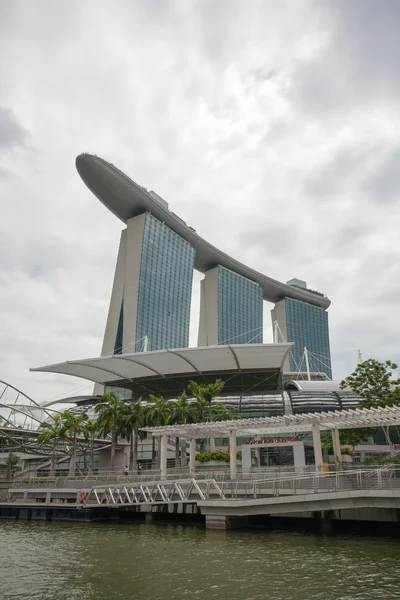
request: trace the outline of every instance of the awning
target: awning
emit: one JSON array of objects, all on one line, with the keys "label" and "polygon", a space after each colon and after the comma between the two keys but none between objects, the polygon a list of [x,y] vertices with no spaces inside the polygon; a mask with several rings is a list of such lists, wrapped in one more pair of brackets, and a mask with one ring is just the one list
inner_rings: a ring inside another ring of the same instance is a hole
[{"label": "awning", "polygon": [[110,382],[132,381],[149,377],[159,377],[163,378],[173,375],[184,375],[210,373],[234,372],[263,370],[280,371],[286,356],[293,345],[292,343],[283,343],[279,344],[239,344],[177,349],[127,354],[120,354],[95,358],[80,359],[31,369],[31,371],[57,373],[79,377],[102,384]]}]

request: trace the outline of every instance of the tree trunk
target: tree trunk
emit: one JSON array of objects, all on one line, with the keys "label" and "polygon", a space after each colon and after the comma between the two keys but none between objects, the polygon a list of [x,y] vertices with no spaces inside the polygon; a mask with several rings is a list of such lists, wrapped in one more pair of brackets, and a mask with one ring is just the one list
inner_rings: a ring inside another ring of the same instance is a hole
[{"label": "tree trunk", "polygon": [[94,434],[93,434],[91,439],[90,446],[90,454],[89,471],[89,475],[91,476],[93,475],[93,471],[94,447]]},{"label": "tree trunk", "polygon": [[130,452],[129,465],[129,469],[133,472],[137,470],[137,434],[134,430],[131,432],[130,443]]},{"label": "tree trunk", "polygon": [[138,468],[137,462],[138,448],[138,435],[136,431],[133,431],[132,434],[131,458],[131,468],[133,472],[136,472]]},{"label": "tree trunk", "polygon": [[186,439],[182,438],[181,438],[180,442],[181,448],[181,459],[180,466],[183,468],[187,467],[187,456]]},{"label": "tree trunk", "polygon": [[153,434],[152,439],[152,466],[155,466],[156,456],[156,438]]},{"label": "tree trunk", "polygon": [[50,467],[50,477],[55,477],[55,458],[56,442],[54,442],[51,458]]},{"label": "tree trunk", "polygon": [[179,437],[176,437],[175,440],[175,467],[178,467],[179,465],[179,460],[180,446],[180,442]]},{"label": "tree trunk", "polygon": [[114,429],[112,432],[111,447],[110,466],[111,470],[114,470],[115,464],[116,445],[117,443],[117,433]]},{"label": "tree trunk", "polygon": [[76,435],[74,435],[73,441],[72,452],[70,461],[69,476],[73,476],[75,475],[76,467]]},{"label": "tree trunk", "polygon": [[160,453],[161,447],[161,436],[157,436],[156,441],[156,458],[155,467],[156,469],[160,469],[161,463],[161,457]]},{"label": "tree trunk", "polygon": [[11,481],[12,477],[12,451],[10,451],[7,458],[6,467],[6,479],[7,481]]}]

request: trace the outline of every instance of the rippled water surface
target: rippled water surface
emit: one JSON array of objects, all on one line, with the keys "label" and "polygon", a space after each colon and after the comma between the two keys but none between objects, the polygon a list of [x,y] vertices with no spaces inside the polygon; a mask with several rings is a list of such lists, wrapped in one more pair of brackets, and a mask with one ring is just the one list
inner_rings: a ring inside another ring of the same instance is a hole
[{"label": "rippled water surface", "polygon": [[152,600],[175,600],[189,598],[228,600],[314,600],[400,600],[400,541],[393,539],[337,536],[329,537],[283,532],[209,532],[194,526],[131,524],[89,524],[1,521],[0,526],[0,599],[85,600],[141,599]]}]

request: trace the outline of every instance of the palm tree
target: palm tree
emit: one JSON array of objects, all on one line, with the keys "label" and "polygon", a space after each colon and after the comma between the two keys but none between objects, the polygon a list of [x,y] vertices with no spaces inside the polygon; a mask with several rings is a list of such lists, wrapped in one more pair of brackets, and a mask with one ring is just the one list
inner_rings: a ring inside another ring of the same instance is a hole
[{"label": "palm tree", "polygon": [[212,421],[224,421],[237,419],[239,415],[238,409],[236,408],[231,409],[226,407],[223,403],[216,403],[212,408]]},{"label": "palm tree", "polygon": [[69,471],[69,476],[74,476],[76,469],[76,461],[77,439],[78,435],[83,435],[88,440],[88,432],[86,428],[88,420],[87,414],[80,414],[76,415],[67,410],[61,414],[65,434],[72,443],[72,450]]},{"label": "palm tree", "polygon": [[[193,401],[189,401],[186,393],[184,390],[176,401],[170,403],[171,409],[171,413],[170,422],[174,424],[184,424],[196,422],[196,409]],[[179,445],[179,437],[176,438],[175,461],[175,466],[178,466],[179,456],[179,446],[180,444],[181,462],[181,467],[185,467],[187,462],[186,442],[185,438],[181,438]]]},{"label": "palm tree", "polygon": [[[195,401],[194,401],[197,419],[196,417],[196,422],[205,422],[213,420],[212,403],[213,399],[221,392],[224,386],[224,382],[220,379],[217,379],[214,383],[206,384],[199,384],[193,380],[189,382],[188,389],[191,394],[195,397]],[[200,443],[201,451],[204,451],[205,443],[203,439]]]},{"label": "palm tree", "polygon": [[220,379],[217,379],[214,383],[208,384],[199,384],[193,380],[189,382],[188,389],[190,393],[194,396],[196,402],[194,402],[197,415],[197,421],[199,422],[212,421],[212,412],[211,407],[213,399],[221,392],[224,386],[224,382]]},{"label": "palm tree", "polygon": [[135,401],[124,402],[124,406],[123,423],[122,427],[124,436],[130,441],[130,445],[129,468],[132,470],[137,470],[137,451],[138,439],[139,437],[143,439],[146,435],[146,433],[139,430],[146,425],[146,408],[142,403],[142,398],[140,397]]},{"label": "palm tree", "polygon": [[[166,401],[163,397],[150,394],[149,393],[149,397],[152,403],[153,404],[148,405],[147,414],[147,424],[154,426],[163,426],[167,425],[170,421],[172,411],[171,410],[171,404]],[[154,462],[155,457],[156,443],[156,438],[157,437],[153,436],[153,456],[152,458]],[[158,450],[157,459],[157,467],[159,467],[160,457],[160,453]]]},{"label": "palm tree", "polygon": [[86,424],[86,432],[87,432],[90,444],[89,459],[89,471],[88,475],[91,476],[93,473],[94,448],[95,434],[99,432],[99,426],[97,421],[88,421]]},{"label": "palm tree", "polygon": [[95,411],[98,415],[99,432],[105,439],[111,432],[111,450],[110,465],[111,469],[114,469],[116,448],[118,436],[121,432],[123,419],[123,403],[117,395],[114,392],[110,392],[103,395],[103,400],[95,406]]},{"label": "palm tree", "polygon": [[50,467],[50,477],[55,477],[55,462],[57,442],[60,440],[65,440],[67,438],[63,424],[61,414],[57,414],[51,417],[51,421],[40,422],[41,433],[38,436],[37,440],[39,444],[43,444],[53,442]]}]

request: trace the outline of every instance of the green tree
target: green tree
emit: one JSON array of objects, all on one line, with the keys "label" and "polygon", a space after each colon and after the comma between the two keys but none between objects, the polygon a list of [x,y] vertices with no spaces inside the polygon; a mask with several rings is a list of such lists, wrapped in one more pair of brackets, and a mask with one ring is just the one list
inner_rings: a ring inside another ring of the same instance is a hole
[{"label": "green tree", "polygon": [[72,442],[72,449],[70,461],[69,473],[70,477],[75,475],[76,467],[77,441],[78,436],[81,435],[86,439],[88,439],[88,433],[87,428],[88,416],[85,414],[80,414],[76,415],[67,410],[61,414],[65,436]]},{"label": "green tree", "polygon": [[61,414],[56,414],[48,421],[42,422],[40,425],[41,432],[38,436],[37,441],[40,445],[45,444],[52,443],[52,449],[50,467],[50,477],[55,477],[55,469],[56,451],[57,445],[60,440],[67,440],[68,438],[63,425]]},{"label": "green tree", "polygon": [[95,410],[98,416],[99,433],[104,438],[111,434],[111,449],[110,466],[113,471],[115,465],[115,456],[118,437],[121,433],[123,424],[123,418],[124,408],[123,403],[119,397],[113,392],[110,392],[103,395],[103,399],[100,403],[96,405]]},{"label": "green tree", "polygon": [[389,360],[382,362],[375,359],[368,359],[358,365],[354,372],[343,380],[340,385],[341,389],[350,388],[359,398],[359,403],[361,407],[366,408],[391,406],[400,403],[400,380],[391,378],[393,370],[398,368],[396,364]]},{"label": "green tree", "polygon": [[[341,446],[350,446],[354,452],[355,447],[363,443],[363,442],[367,442],[370,437],[376,433],[376,428],[358,428],[356,429],[350,429],[340,430],[339,433],[340,442]],[[321,436],[321,440],[328,450],[328,454],[332,455],[334,454],[332,437],[330,432],[324,432]]]},{"label": "green tree", "polygon": [[212,421],[224,421],[237,419],[239,415],[237,408],[231,409],[227,407],[222,403],[216,403],[212,408]]},{"label": "green tree", "polygon": [[189,382],[188,387],[189,392],[195,397],[196,422],[204,422],[212,420],[212,402],[216,396],[220,394],[224,386],[224,382],[220,379],[217,379],[214,383],[208,384],[199,384],[193,380]]},{"label": "green tree", "polygon": [[135,401],[128,401],[124,403],[123,418],[123,423],[122,427],[124,436],[130,441],[129,468],[132,470],[137,470],[137,454],[138,438],[142,439],[146,436],[145,432],[141,432],[139,429],[147,424],[147,407],[142,404],[142,398],[140,397]]},{"label": "green tree", "polygon": [[[188,396],[184,390],[181,395],[176,400],[170,403],[171,407],[170,423],[175,424],[183,424],[194,423],[196,420],[196,408],[194,402],[188,399]],[[179,460],[179,451],[181,456],[181,467],[187,466],[187,461],[186,440],[183,438],[176,438],[175,449],[175,464],[177,467]]]},{"label": "green tree", "polygon": [[[162,397],[151,394],[148,395],[151,402],[147,408],[147,424],[155,427],[164,426],[170,423],[172,413],[171,404]],[[152,460],[155,461],[156,451],[156,437],[153,435],[153,453]],[[160,458],[160,452],[158,447],[157,452],[157,456],[156,467],[159,468]]]},{"label": "green tree", "polygon": [[368,441],[368,439],[376,433],[376,428],[359,428],[357,429],[351,429],[341,430],[339,433],[340,441],[341,445],[347,446],[351,446],[353,453],[356,445],[357,446]]},{"label": "green tree", "polygon": [[6,464],[6,478],[9,482],[13,478],[13,474],[14,468],[18,463],[19,459],[11,450],[8,454]]},{"label": "green tree", "polygon": [[[392,379],[392,372],[398,368],[396,364],[389,360],[382,362],[371,358],[359,364],[353,373],[343,380],[340,385],[341,389],[349,388],[358,396],[360,408],[374,408],[392,406],[400,403],[400,379]],[[388,426],[383,428],[389,445],[391,443]]]},{"label": "green tree", "polygon": [[[224,386],[224,382],[220,379],[217,379],[214,383],[208,384],[200,384],[192,380],[188,383],[188,390],[195,397],[196,422],[205,422],[212,421],[215,416],[215,411],[213,414],[212,406],[212,402],[221,392]],[[205,440],[200,440],[200,447],[202,453],[205,447]]]},{"label": "green tree", "polygon": [[86,424],[86,430],[88,438],[89,446],[89,476],[93,475],[94,450],[94,445],[96,434],[99,433],[99,425],[96,420],[92,421],[88,420]]}]

